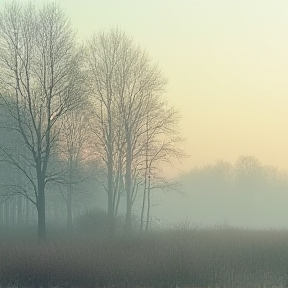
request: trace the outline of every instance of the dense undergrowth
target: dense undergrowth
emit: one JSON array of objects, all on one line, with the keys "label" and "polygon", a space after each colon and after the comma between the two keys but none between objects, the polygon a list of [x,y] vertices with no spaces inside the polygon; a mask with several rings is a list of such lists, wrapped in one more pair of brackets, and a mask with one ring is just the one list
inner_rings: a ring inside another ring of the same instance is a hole
[{"label": "dense undergrowth", "polygon": [[105,287],[103,286],[130,287],[170,287],[174,286],[205,287],[284,287],[288,277],[288,230],[276,230],[256,231],[226,228],[228,229],[177,230],[163,231],[135,237],[119,237],[113,240],[97,238],[50,241],[44,245],[28,242],[9,242],[2,241],[0,249],[0,281],[1,287],[11,286],[42,287],[54,286],[63,287]]}]

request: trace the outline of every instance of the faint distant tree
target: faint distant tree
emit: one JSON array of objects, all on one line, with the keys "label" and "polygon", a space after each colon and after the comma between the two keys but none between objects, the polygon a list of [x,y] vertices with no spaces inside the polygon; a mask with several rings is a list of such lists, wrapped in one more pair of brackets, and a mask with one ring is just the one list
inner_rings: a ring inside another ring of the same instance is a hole
[{"label": "faint distant tree", "polygon": [[59,141],[57,147],[58,156],[61,168],[59,177],[55,176],[55,181],[65,189],[60,189],[62,195],[65,201],[67,210],[67,231],[71,231],[73,219],[72,218],[73,196],[80,193],[78,185],[90,178],[89,166],[85,162],[91,155],[89,144],[90,134],[91,136],[88,118],[89,118],[89,108],[84,106],[79,109],[71,111],[62,117],[60,124],[61,129],[59,135]]},{"label": "faint distant tree", "polygon": [[83,79],[81,71],[81,58],[75,46],[74,35],[70,23],[62,11],[54,4],[49,4],[38,10],[32,5],[23,6],[13,3],[5,6],[0,13],[0,62],[1,66],[0,83],[1,99],[12,120],[9,127],[21,136],[21,142],[29,154],[24,158],[23,163],[18,163],[9,149],[0,148],[6,156],[7,161],[19,169],[29,182],[35,195],[35,202],[38,213],[38,238],[40,242],[46,239],[45,216],[45,186],[53,172],[49,171],[50,157],[58,138],[59,132],[56,125],[64,114],[78,106],[82,98],[82,88]]},{"label": "faint distant tree", "polygon": [[[98,123],[95,127],[102,158],[107,167],[108,214],[113,222],[113,202],[115,190],[113,188],[118,173],[124,181],[126,197],[126,229],[129,234],[132,228],[132,208],[134,195],[133,188],[139,173],[136,162],[139,155],[145,151],[145,147],[143,140],[146,130],[147,117],[154,117],[158,112],[162,113],[161,101],[160,97],[164,90],[166,82],[157,66],[153,64],[147,53],[138,46],[123,32],[113,28],[108,34],[102,33],[95,35],[89,45],[89,65],[91,72],[91,88],[93,92],[96,118]],[[149,118],[148,121],[153,121],[153,118]],[[147,113],[148,109],[152,113]]]},{"label": "faint distant tree", "polygon": [[[259,204],[261,198],[264,199],[265,190],[267,188],[265,184],[266,180],[265,172],[261,163],[256,157],[252,156],[240,156],[236,161],[234,165],[234,198],[236,199],[238,207],[235,210],[236,215],[238,210],[239,217],[241,215],[242,219],[248,223],[252,223],[257,217],[255,219],[255,213],[257,216],[257,210],[261,208]],[[245,211],[245,213],[242,212]]]},{"label": "faint distant tree", "polygon": [[212,167],[213,167],[214,175],[218,178],[222,179],[222,181],[229,182],[230,184],[233,179],[233,165],[230,163],[226,161],[222,160],[218,160]]},{"label": "faint distant tree", "polygon": [[[11,197],[17,197],[17,211],[13,211],[13,213],[17,214],[17,223],[20,224],[28,223],[29,213],[29,202],[35,203],[29,183],[26,178],[16,165],[7,165],[7,156],[0,148],[0,203],[3,203],[3,206],[9,206],[10,204],[15,202]],[[9,152],[13,157],[17,165],[23,165],[27,154],[27,149],[22,145],[20,135],[16,131],[9,129],[14,120],[5,108],[5,106],[0,106],[0,132],[1,136],[0,141],[0,146],[3,150],[5,146],[5,152]],[[23,213],[24,205],[25,203],[25,216]],[[22,201],[25,196],[26,202]]]},{"label": "faint distant tree", "polygon": [[273,188],[278,187],[278,188],[282,187],[283,190],[286,191],[286,189],[288,182],[288,175],[286,171],[282,171],[278,168],[274,166],[270,165],[264,165],[262,169],[263,169],[263,173],[266,181],[264,183],[266,186],[275,187]]},{"label": "faint distant tree", "polygon": [[261,163],[256,157],[252,156],[240,156],[234,165],[234,170],[235,180],[238,184],[239,185],[244,185],[244,187],[248,185],[251,187],[257,183],[255,182],[259,182],[263,180],[264,172],[264,171],[263,167]]}]

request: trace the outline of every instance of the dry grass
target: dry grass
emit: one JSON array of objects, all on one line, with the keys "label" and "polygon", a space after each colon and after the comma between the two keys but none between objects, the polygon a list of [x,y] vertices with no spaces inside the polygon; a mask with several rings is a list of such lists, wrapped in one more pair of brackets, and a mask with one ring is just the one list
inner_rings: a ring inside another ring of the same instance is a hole
[{"label": "dry grass", "polygon": [[14,286],[45,287],[49,286],[72,287],[115,287],[166,287],[170,286],[209,287],[283,287],[287,279],[288,265],[288,231],[257,231],[229,229],[213,230],[187,230],[165,231],[144,237],[122,238],[115,240],[104,240],[88,239],[76,241],[51,242],[41,246],[26,243],[2,244],[0,248],[0,286]]}]

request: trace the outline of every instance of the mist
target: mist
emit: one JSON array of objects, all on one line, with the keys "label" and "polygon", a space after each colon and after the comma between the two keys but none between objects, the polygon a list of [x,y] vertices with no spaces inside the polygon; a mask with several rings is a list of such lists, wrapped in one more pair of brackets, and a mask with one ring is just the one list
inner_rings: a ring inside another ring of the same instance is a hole
[{"label": "mist", "polygon": [[80,1],[8,1],[0,9],[0,288],[147,288],[288,287],[288,240],[287,91],[288,43],[283,36],[288,30],[288,4],[282,0],[278,4],[236,1],[190,1],[184,2],[152,1]]},{"label": "mist", "polygon": [[235,163],[231,163],[223,161],[218,161],[209,165],[195,168],[177,178],[178,184],[177,189],[168,192],[164,194],[160,191],[155,192],[153,200],[154,205],[153,212],[157,220],[167,224],[184,223],[188,223],[193,227],[230,227],[248,229],[287,229],[287,186],[288,182],[287,173],[272,166],[266,166],[253,156],[240,156]]}]

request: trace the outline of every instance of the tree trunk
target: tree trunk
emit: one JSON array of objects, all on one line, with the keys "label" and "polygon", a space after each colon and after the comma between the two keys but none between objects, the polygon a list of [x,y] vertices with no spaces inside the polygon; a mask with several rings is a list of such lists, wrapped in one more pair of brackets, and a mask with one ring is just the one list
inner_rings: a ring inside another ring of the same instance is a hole
[{"label": "tree trunk", "polygon": [[25,209],[25,225],[28,226],[30,221],[29,222],[30,218],[30,202],[28,198],[26,198]]},{"label": "tree trunk", "polygon": [[125,180],[126,200],[126,205],[127,203],[126,210],[126,218],[125,220],[126,232],[128,235],[132,233],[132,202],[131,195],[132,177],[132,173],[131,169],[132,161],[132,150],[130,138],[128,135],[127,147],[126,156],[126,171]]},{"label": "tree trunk", "polygon": [[10,199],[10,224],[11,226],[15,226],[15,221],[16,207],[15,198],[13,197],[11,198]]},{"label": "tree trunk", "polygon": [[113,236],[115,231],[114,218],[114,207],[113,198],[114,194],[113,187],[113,160],[111,155],[108,155],[108,176],[107,174],[108,180],[108,205],[107,209],[108,225],[108,234],[109,236]]},{"label": "tree trunk", "polygon": [[23,200],[22,196],[18,196],[17,207],[18,208],[17,211],[17,222],[18,226],[22,226],[23,224]]},{"label": "tree trunk", "polygon": [[148,196],[147,212],[146,225],[145,230],[147,231],[149,230],[150,222],[150,216],[151,200],[151,178],[149,173],[148,180],[148,189],[147,198]]},{"label": "tree trunk", "polygon": [[145,208],[146,198],[147,182],[147,174],[145,170],[144,190],[143,188],[143,198],[142,203],[141,214],[140,227],[140,231],[143,231],[144,223],[144,216]]},{"label": "tree trunk", "polygon": [[[146,118],[146,137],[145,156],[145,166],[144,183],[144,187],[142,204],[141,217],[140,227],[140,231],[142,232],[144,227],[144,218],[146,199],[147,193],[147,189],[148,165],[148,158],[149,140],[149,111],[147,111]],[[150,173],[149,176],[150,178]],[[150,172],[150,169],[149,170]]]},{"label": "tree trunk", "polygon": [[37,202],[38,222],[38,243],[42,243],[46,241],[46,230],[45,211],[45,184],[44,179],[41,178],[43,177],[38,177],[38,197]]},{"label": "tree trunk", "polygon": [[70,183],[68,188],[67,195],[66,203],[67,209],[67,231],[68,233],[72,232],[73,227],[72,210],[72,196],[71,185]]},{"label": "tree trunk", "polygon": [[10,208],[10,200],[6,200],[8,201],[5,201],[5,205],[4,208],[5,208],[4,212],[4,216],[5,226],[10,226],[10,212],[9,214]]}]

